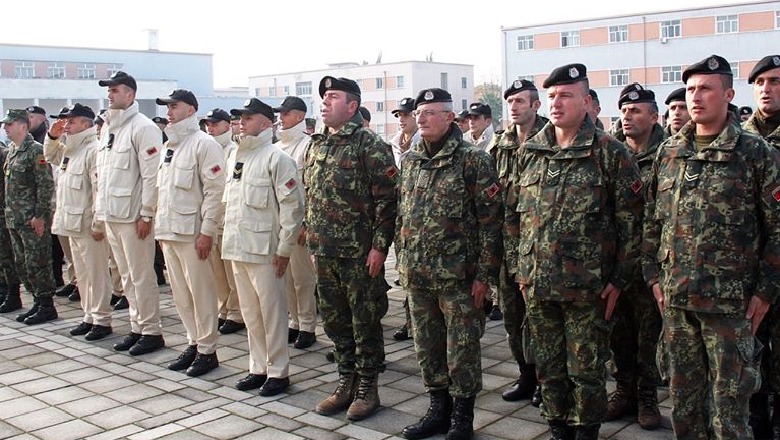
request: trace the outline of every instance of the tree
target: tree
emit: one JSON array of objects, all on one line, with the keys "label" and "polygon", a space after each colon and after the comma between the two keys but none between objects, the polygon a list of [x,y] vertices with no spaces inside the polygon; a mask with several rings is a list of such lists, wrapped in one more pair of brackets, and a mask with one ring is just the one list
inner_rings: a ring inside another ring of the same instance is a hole
[{"label": "tree", "polygon": [[475,102],[483,102],[491,107],[493,123],[494,127],[504,127],[501,120],[503,112],[503,105],[501,85],[497,83],[483,83],[483,84],[475,87]]}]

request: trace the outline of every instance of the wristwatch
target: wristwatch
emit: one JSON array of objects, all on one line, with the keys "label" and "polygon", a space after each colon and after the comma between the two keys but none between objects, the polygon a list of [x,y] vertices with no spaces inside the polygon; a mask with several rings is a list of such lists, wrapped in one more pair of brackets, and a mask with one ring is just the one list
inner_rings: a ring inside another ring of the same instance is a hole
[{"label": "wristwatch", "polygon": [[146,216],[141,216],[141,218],[144,222],[149,223],[152,221],[152,217]]}]

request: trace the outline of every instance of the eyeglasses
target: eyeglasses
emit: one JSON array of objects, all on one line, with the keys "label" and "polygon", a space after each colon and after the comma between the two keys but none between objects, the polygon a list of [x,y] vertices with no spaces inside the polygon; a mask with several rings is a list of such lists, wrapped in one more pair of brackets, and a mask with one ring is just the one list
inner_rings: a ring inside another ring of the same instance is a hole
[{"label": "eyeglasses", "polygon": [[441,110],[437,111],[433,110],[416,110],[412,113],[417,117],[421,116],[430,117],[438,113],[448,113],[451,111],[447,110]]}]

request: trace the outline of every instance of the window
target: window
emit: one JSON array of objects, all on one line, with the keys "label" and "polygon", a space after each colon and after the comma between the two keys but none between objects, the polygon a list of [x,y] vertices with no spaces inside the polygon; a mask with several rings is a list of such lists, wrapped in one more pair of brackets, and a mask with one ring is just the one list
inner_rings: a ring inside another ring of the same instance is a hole
[{"label": "window", "polygon": [[448,90],[448,75],[446,72],[442,72],[441,74],[440,72],[440,87],[444,90]]},{"label": "window", "polygon": [[376,102],[376,112],[383,112],[384,110],[384,102],[379,101],[381,102]]},{"label": "window", "polygon": [[384,87],[384,82],[383,78],[378,78],[380,77],[376,78],[375,77],[375,81],[376,89],[383,89]]},{"label": "window", "polygon": [[466,109],[468,105],[467,100],[468,99],[462,99],[461,104],[461,110],[462,110]]},{"label": "window", "polygon": [[568,31],[566,32],[561,32],[561,47],[574,47],[580,45],[580,36],[579,31]]},{"label": "window", "polygon": [[526,51],[534,49],[534,35],[523,35],[517,37],[517,51]]},{"label": "window", "polygon": [[660,24],[660,30],[661,38],[676,38],[681,36],[681,20],[670,20],[668,21],[662,21]]},{"label": "window", "polygon": [[34,78],[35,74],[34,62],[26,62],[20,61],[15,63],[14,76],[17,78]]},{"label": "window", "polygon": [[628,69],[618,69],[614,70],[610,70],[610,86],[626,86],[629,82],[629,73]]},{"label": "window", "polygon": [[276,88],[275,86],[271,86],[269,87],[268,88],[268,94],[267,96],[271,97],[275,97],[276,95]]},{"label": "window", "polygon": [[730,62],[730,66],[733,76],[734,80],[735,79],[739,78],[739,63],[737,62]]},{"label": "window", "polygon": [[467,89],[468,85],[467,77],[461,77],[461,88],[463,89]]},{"label": "window", "polygon": [[609,26],[609,42],[612,43],[624,42],[628,41],[628,30],[627,25],[617,25],[613,26]]},{"label": "window", "polygon": [[286,85],[285,87],[284,85],[284,96],[289,96],[290,92],[290,87]]},{"label": "window", "polygon": [[719,34],[734,33],[738,32],[738,15],[734,14],[735,15],[716,16],[716,33]]},{"label": "window", "polygon": [[120,64],[109,64],[107,67],[107,74],[109,77],[122,69],[122,65]]},{"label": "window", "polygon": [[775,16],[775,26],[776,28],[780,28],[780,11],[776,11]]},{"label": "window", "polygon": [[47,71],[47,78],[60,79],[65,78],[66,74],[65,67],[63,63],[51,62],[53,63],[49,63]]},{"label": "window", "polygon": [[296,96],[304,96],[311,95],[312,91],[312,85],[311,81],[306,81],[308,82],[296,82]]},{"label": "window", "polygon": [[403,88],[404,86],[404,76],[397,76],[396,79],[396,87],[399,88]]},{"label": "window", "polygon": [[95,64],[88,63],[85,63],[77,65],[77,79],[96,79],[96,68]]},{"label": "window", "polygon": [[383,124],[376,124],[375,127],[375,132],[378,136],[383,138],[385,135],[385,125]]},{"label": "window", "polygon": [[254,96],[256,97],[260,96],[261,90],[260,88],[255,88],[254,91]]},{"label": "window", "polygon": [[661,69],[661,83],[678,83],[682,81],[682,67],[679,65],[675,66],[663,66]]}]

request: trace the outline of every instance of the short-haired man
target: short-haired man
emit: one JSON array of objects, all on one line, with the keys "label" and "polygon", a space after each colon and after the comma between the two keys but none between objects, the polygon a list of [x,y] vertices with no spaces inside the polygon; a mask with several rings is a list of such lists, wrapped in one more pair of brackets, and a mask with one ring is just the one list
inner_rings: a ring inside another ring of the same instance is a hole
[{"label": "short-haired man", "polygon": [[[513,173],[517,158],[525,141],[534,136],[547,124],[548,119],[537,114],[541,104],[538,90],[534,83],[527,80],[517,79],[504,92],[503,96],[507,106],[511,123],[506,130],[495,136],[493,146],[489,149],[494,155],[499,181],[506,190],[504,202],[511,207],[515,201]],[[531,398],[537,387],[537,381],[534,360],[525,354],[530,354],[530,349],[523,349],[523,327],[526,316],[526,304],[522,296],[519,285],[515,282],[516,264],[509,259],[514,252],[506,252],[499,275],[498,294],[510,351],[520,370],[518,379],[502,393],[502,399],[509,401],[514,401]],[[516,210],[508,209],[503,213],[508,220],[504,224],[503,232],[504,250],[509,251],[517,247],[520,231],[508,227],[517,223],[515,218],[517,214]],[[526,346],[532,342],[526,339]]]},{"label": "short-haired man", "polygon": [[445,89],[423,89],[414,100],[421,140],[408,155],[401,170],[402,175],[399,202],[399,235],[397,239],[400,283],[408,289],[413,322],[415,348],[421,368],[423,384],[430,395],[430,408],[418,423],[405,427],[402,434],[409,440],[426,438],[439,433],[446,433],[449,440],[469,439],[473,436],[474,399],[482,387],[480,339],[484,332],[485,319],[483,302],[491,284],[496,285],[501,258],[502,192],[491,157],[483,150],[465,140],[455,127],[451,96]]},{"label": "short-haired man", "polygon": [[[315,332],[317,321],[316,298],[314,293],[316,285],[316,273],[309,254],[305,246],[305,242],[302,238],[292,250],[289,263],[290,267],[285,276],[288,302],[289,317],[288,330],[288,343],[293,343],[295,348],[303,349],[313,345],[316,340]],[[280,129],[278,133],[278,141],[274,144],[296,161],[298,173],[297,181],[302,183],[307,147],[311,137],[306,134],[304,121],[307,110],[307,106],[301,98],[294,96],[287,96],[278,108],[274,108],[274,112],[279,114]]]},{"label": "short-haired man", "polygon": [[198,102],[191,90],[175,89],[166,97],[156,99],[157,105],[166,106],[169,123],[165,130],[168,136],[164,157],[158,172],[158,200],[155,221],[155,238],[160,242],[167,264],[175,306],[186,332],[188,345],[176,360],[167,365],[171,371],[185,370],[188,376],[196,377],[215,369],[219,364],[216,351],[218,310],[214,272],[210,257],[223,215],[222,199],[225,183],[225,160],[222,148],[213,138],[200,130],[197,114]]},{"label": "short-haired man", "polygon": [[98,81],[99,86],[108,88],[109,109],[103,117],[106,121],[98,155],[98,191],[96,205],[96,219],[104,222],[108,240],[122,279],[124,296],[129,301],[130,334],[113,346],[116,351],[128,351],[132,355],[146,354],[164,347],[159,310],[159,293],[152,264],[155,250],[154,230],[152,222],[157,203],[157,175],[162,137],[159,128],[147,117],[140,113],[136,99],[137,83],[132,76],[122,71],[117,71],[108,79]]},{"label": "short-haired man", "polygon": [[61,118],[52,125],[44,145],[44,154],[48,161],[59,168],[56,196],[57,200],[52,229],[58,236],[67,239],[79,288],[81,305],[84,315],[82,322],[70,330],[71,336],[84,335],[87,341],[99,340],[111,334],[110,277],[108,264],[109,254],[103,223],[94,221],[94,204],[97,191],[97,154],[99,143],[94,122],[95,115],[90,107],[77,103],[60,113]]},{"label": "short-haired man", "polygon": [[364,128],[370,128],[371,114],[369,110],[365,107],[364,106],[360,106],[359,108],[359,112],[363,120],[362,124]]},{"label": "short-haired man", "polygon": [[740,106],[738,110],[739,117],[741,122],[744,122],[748,120],[753,113],[752,107],[748,106]]},{"label": "short-haired man", "polygon": [[464,134],[464,139],[481,149],[486,150],[493,138],[494,130],[492,120],[492,111],[489,105],[481,102],[474,102],[469,105],[467,118],[468,120],[469,131]]},{"label": "short-haired man", "polygon": [[672,426],[676,438],[753,439],[748,420],[749,397],[758,389],[760,378],[756,363],[757,350],[754,335],[771,304],[775,302],[780,291],[780,215],[780,153],[758,136],[741,130],[737,119],[729,114],[728,106],[734,95],[732,70],[728,61],[715,54],[686,68],[682,74],[691,121],[661,146],[654,163],[652,180],[647,192],[643,237],[643,266],[645,278],[663,315],[664,339],[668,355],[669,390],[672,403]]},{"label": "short-haired man", "polygon": [[[218,230],[215,245],[210,255],[211,262],[214,270],[218,301],[219,316],[218,321],[218,329],[221,334],[231,334],[245,328],[242,315],[231,262],[222,258],[221,249],[224,236],[224,217],[218,221]],[[218,108],[209,111],[203,119],[207,131],[222,148],[223,155],[226,163],[231,152],[237,148],[237,144],[233,140],[231,128],[231,116],[226,110]]]},{"label": "short-haired man", "polygon": [[365,419],[379,407],[378,376],[384,369],[384,344],[381,319],[387,311],[389,286],[384,277],[384,263],[394,235],[397,209],[396,184],[398,169],[394,163],[391,148],[373,132],[362,126],[363,117],[358,114],[361,96],[360,88],[354,80],[324,76],[320,82],[319,93],[322,98],[321,113],[324,129],[313,136],[308,148],[304,180],[306,191],[306,238],[309,251],[315,258],[320,311],[326,335],[334,342],[339,375],[338,385],[333,394],[319,403],[315,409],[319,414],[330,415],[347,408],[347,418],[351,420]]},{"label": "short-haired man", "polygon": [[548,421],[553,439],[596,439],[606,410],[605,363],[609,345],[609,323],[620,292],[628,287],[638,251],[642,195],[642,184],[636,165],[626,147],[595,126],[588,110],[591,105],[586,67],[581,64],[569,64],[554,69],[543,85],[547,90],[550,124],[523,145],[514,174],[516,203],[508,208],[517,211],[518,222],[506,228],[517,228],[520,235],[513,259],[517,262],[517,279],[527,304],[527,312],[538,377],[542,387],[542,416]]},{"label": "short-haired man", "polygon": [[[653,300],[652,293],[646,285],[639,269],[640,261],[636,260],[637,270],[633,271],[629,288],[618,298],[610,342],[615,368],[613,375],[616,381],[616,389],[609,399],[605,421],[617,420],[627,414],[637,413],[640,427],[650,430],[658,428],[662,422],[658,407],[657,388],[660,382],[656,360],[657,339],[661,329],[661,316]],[[658,124],[658,109],[654,93],[635,83],[624,88],[618,100],[618,107],[621,113],[621,128],[615,135],[633,154],[640,171],[644,188],[650,184],[653,163],[659,146],[664,140],[663,128]]]},{"label": "short-haired man", "polygon": [[17,316],[15,320],[29,325],[40,324],[57,318],[58,314],[53,302],[54,282],[51,266],[51,254],[52,239],[50,233],[52,200],[54,193],[54,185],[51,169],[43,154],[43,146],[34,140],[29,131],[28,111],[24,110],[9,109],[1,122],[10,142],[5,164],[5,218],[13,246],[15,259],[18,263],[17,268],[25,274],[19,277],[25,281],[26,291],[33,293],[34,305],[27,312]]},{"label": "short-haired man", "polygon": [[604,126],[599,117],[601,110],[600,101],[597,93],[594,89],[589,89],[589,94],[591,97],[591,102],[588,108],[588,113],[595,125],[599,129],[604,130]]},{"label": "short-haired man", "polygon": [[237,149],[232,152],[228,160],[229,174],[224,197],[226,204],[226,219],[222,252],[223,258],[231,260],[247,332],[250,354],[248,375],[237,382],[236,387],[242,391],[260,387],[259,394],[267,397],[282,393],[289,385],[289,355],[286,342],[288,305],[285,284],[285,275],[291,254],[296,246],[303,217],[303,194],[295,161],[272,143],[274,113],[271,107],[255,98],[245,101],[243,108],[231,109],[231,114],[240,116],[241,140]]},{"label": "short-haired man", "polygon": [[[757,336],[764,345],[764,353],[761,358],[762,366],[761,370],[762,378],[761,389],[750,398],[750,422],[755,438],[761,438],[773,436],[780,438],[780,311],[776,305],[771,307],[765,320],[759,328]],[[776,149],[780,149],[780,55],[769,55],[764,57],[755,65],[748,78],[748,83],[752,84],[754,97],[757,107],[756,111],[742,125],[744,130],[758,135]],[[774,408],[770,421],[769,412],[769,393],[773,394],[772,404]]]},{"label": "short-haired man", "polygon": [[681,87],[671,92],[667,97],[665,101],[669,115],[668,114],[667,124],[664,130],[666,138],[673,136],[690,120],[690,116],[688,110],[685,98],[685,87]]},{"label": "short-haired man", "polygon": [[456,123],[463,134],[467,133],[469,130],[469,121],[468,117],[469,111],[466,109],[464,109],[456,113],[455,120]]}]

